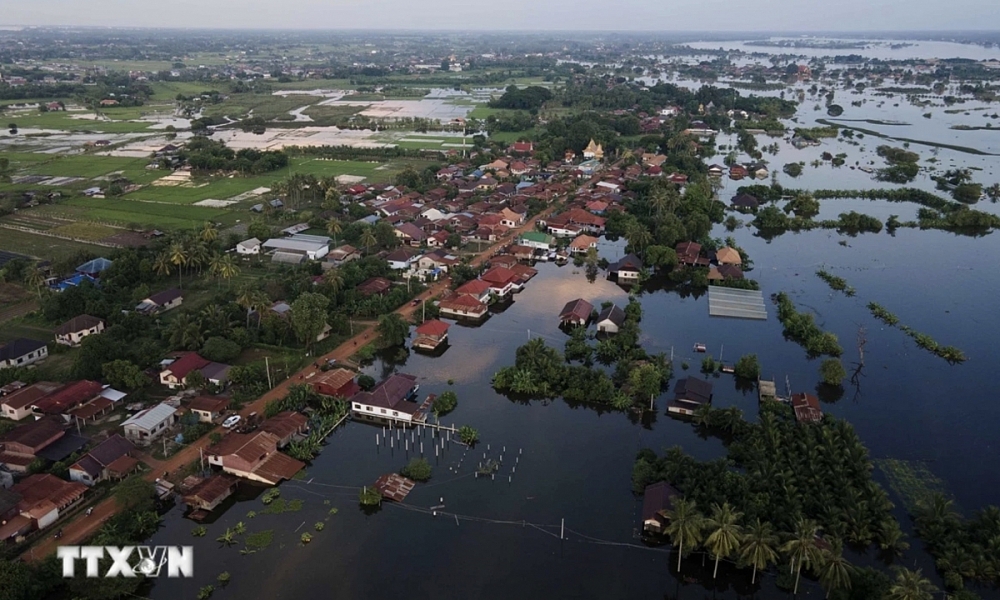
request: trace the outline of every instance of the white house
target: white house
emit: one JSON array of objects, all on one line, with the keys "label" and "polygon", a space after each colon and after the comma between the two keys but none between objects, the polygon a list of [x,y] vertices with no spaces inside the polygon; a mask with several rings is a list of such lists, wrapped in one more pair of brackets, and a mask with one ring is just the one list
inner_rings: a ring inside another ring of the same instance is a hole
[{"label": "white house", "polygon": [[48,356],[47,346],[45,342],[23,338],[18,338],[0,346],[0,369],[17,367],[29,365],[44,359]]},{"label": "white house", "polygon": [[236,250],[237,254],[245,256],[255,255],[259,255],[261,250],[262,242],[258,239],[254,237],[240,242],[236,246]]},{"label": "white house", "polygon": [[176,422],[176,409],[168,404],[163,403],[141,411],[132,416],[122,423],[126,439],[140,445],[147,445],[160,436],[171,426]]},{"label": "white house", "polygon": [[409,269],[418,259],[420,255],[419,251],[403,246],[386,255],[385,259],[393,270],[402,270]]},{"label": "white house", "polygon": [[105,328],[105,324],[103,320],[89,315],[80,315],[61,325],[54,330],[55,338],[57,343],[72,346],[78,346],[86,336],[101,333]]},{"label": "white house", "polygon": [[613,304],[600,312],[597,321],[597,329],[599,333],[618,333],[620,327],[624,324],[626,317],[625,312],[620,308]]},{"label": "white house", "polygon": [[262,247],[267,250],[272,251],[277,255],[297,255],[310,260],[317,260],[325,256],[329,251],[330,238],[323,236],[316,236],[301,234],[297,234],[286,238],[272,238],[263,243]]},{"label": "white house", "polygon": [[170,289],[151,295],[145,299],[135,307],[135,311],[145,314],[154,314],[172,309],[182,304],[183,300],[183,293],[177,289]]},{"label": "white house", "polygon": [[379,383],[369,392],[361,391],[350,398],[352,412],[358,417],[370,420],[393,421],[408,423],[414,422],[414,416],[417,412],[418,404],[409,400],[416,392],[416,376],[397,373]]}]

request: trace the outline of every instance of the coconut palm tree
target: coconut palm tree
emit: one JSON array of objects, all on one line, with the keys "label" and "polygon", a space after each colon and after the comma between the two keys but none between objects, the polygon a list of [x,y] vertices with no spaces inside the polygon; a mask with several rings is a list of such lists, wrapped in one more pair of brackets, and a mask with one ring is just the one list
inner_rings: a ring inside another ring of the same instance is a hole
[{"label": "coconut palm tree", "polygon": [[218,238],[218,231],[212,223],[206,222],[204,226],[199,235],[200,238],[204,243],[209,244],[214,241]]},{"label": "coconut palm tree", "polygon": [[853,565],[843,556],[843,543],[835,537],[831,542],[831,549],[822,552],[818,568],[816,572],[822,585],[827,592],[827,597],[836,589],[851,589],[851,575],[854,569]]},{"label": "coconut palm tree", "polygon": [[766,569],[770,563],[777,562],[778,556],[776,549],[779,539],[774,532],[771,523],[763,522],[758,518],[750,527],[743,539],[743,543],[740,549],[740,559],[745,563],[753,566],[752,584],[754,585],[758,569]]},{"label": "coconut palm tree", "polygon": [[359,241],[366,249],[366,254],[370,254],[370,247],[377,243],[377,238],[374,232],[374,228],[370,226],[365,227],[360,236]]},{"label": "coconut palm tree", "polygon": [[246,313],[246,327],[249,328],[250,315],[253,307],[255,290],[254,290],[249,286],[245,286],[239,293],[235,301],[241,307],[245,309]]},{"label": "coconut palm tree", "polygon": [[197,268],[199,275],[204,266],[209,263],[210,257],[207,245],[200,241],[196,241],[188,250],[188,263],[192,266]]},{"label": "coconut palm tree", "polygon": [[189,256],[182,243],[174,242],[167,251],[168,253],[170,263],[178,268],[179,282],[179,287],[182,287],[182,268],[189,262]]},{"label": "coconut palm tree", "polygon": [[820,529],[819,525],[813,520],[800,517],[796,522],[795,530],[791,538],[781,547],[781,551],[791,558],[792,568],[796,574],[794,593],[796,594],[803,565],[814,565],[819,561],[820,555],[817,543],[817,536]]},{"label": "coconut palm tree", "polygon": [[240,270],[230,254],[221,255],[216,253],[210,260],[209,265],[209,271],[220,279],[220,289],[222,280],[228,281],[239,274]]},{"label": "coconut palm tree", "polygon": [[643,251],[652,242],[652,235],[647,228],[640,223],[636,222],[630,224],[626,231],[625,236],[629,243],[635,250],[638,254],[642,255]]},{"label": "coconut palm tree", "polygon": [[331,217],[328,221],[326,225],[327,232],[333,236],[334,240],[334,245],[337,246],[338,244],[337,240],[337,236],[342,232],[343,228],[342,224],[336,217]]},{"label": "coconut palm tree", "polygon": [[152,266],[155,273],[160,276],[169,276],[172,269],[172,264],[169,256],[167,252],[162,252],[156,256]]},{"label": "coconut palm tree", "polygon": [[257,311],[257,327],[260,328],[262,316],[267,309],[271,307],[272,304],[270,298],[262,291],[258,290],[253,293],[252,300],[252,310]]},{"label": "coconut palm tree", "polygon": [[180,348],[193,349],[201,345],[203,341],[202,327],[200,321],[194,318],[188,313],[182,313],[169,325],[169,342],[173,348]]},{"label": "coconut palm tree", "polygon": [[742,533],[742,527],[737,523],[742,517],[742,513],[734,509],[725,501],[722,505],[714,504],[712,508],[712,515],[705,520],[705,528],[710,532],[705,541],[706,546],[715,558],[715,565],[713,573],[713,580],[717,575],[718,564],[721,558],[730,556],[739,549]]},{"label": "coconut palm tree", "polygon": [[890,588],[888,593],[885,597],[886,600],[932,600],[935,594],[938,590],[927,578],[923,577],[921,570],[911,571],[904,568],[898,568],[896,579]]},{"label": "coconut palm tree", "polygon": [[704,517],[698,511],[694,501],[682,498],[675,503],[673,509],[667,512],[669,523],[665,532],[670,536],[672,545],[678,546],[678,562],[677,569],[679,574],[685,544],[691,551],[703,540]]},{"label": "coconut palm tree", "polygon": [[25,276],[25,284],[29,287],[34,289],[37,295],[41,298],[41,291],[45,281],[45,277],[41,270],[34,266],[28,269]]},{"label": "coconut palm tree", "polygon": [[343,276],[338,268],[331,268],[323,274],[324,283],[330,288],[333,294],[337,294],[343,288],[344,282]]}]

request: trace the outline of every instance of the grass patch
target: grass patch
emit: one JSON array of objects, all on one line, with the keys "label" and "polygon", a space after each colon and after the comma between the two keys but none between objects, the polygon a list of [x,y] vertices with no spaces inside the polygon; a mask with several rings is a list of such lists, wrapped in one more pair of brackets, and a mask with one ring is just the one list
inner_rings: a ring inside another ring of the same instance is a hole
[{"label": "grass patch", "polygon": [[917,140],[909,138],[890,136],[873,130],[830,122],[825,119],[817,119],[817,123],[829,126],[849,129],[869,135],[885,139],[912,143],[927,146],[953,150],[959,152],[976,155],[991,156],[995,155],[975,148],[955,145],[923,140]]},{"label": "grass patch", "polygon": [[30,256],[57,261],[81,251],[85,251],[100,255],[109,252],[108,248],[80,242],[69,241],[52,237],[4,228],[0,230],[0,249]]},{"label": "grass patch", "polygon": [[245,547],[250,550],[257,551],[266,549],[273,542],[274,530],[263,530],[265,531],[256,532],[249,534],[245,537]]},{"label": "grass patch", "polygon": [[76,222],[56,227],[50,230],[52,233],[83,240],[92,241],[100,240],[115,234],[117,230],[107,226],[98,224],[81,222]]},{"label": "grass patch", "polygon": [[269,121],[274,120],[291,121],[295,118],[288,113],[292,110],[319,102],[323,98],[307,95],[276,96],[271,94],[233,94],[225,101],[219,104],[205,106],[204,113],[208,116],[218,117],[227,116],[235,120],[247,115],[252,109],[254,116],[259,116]]},{"label": "grass patch", "polygon": [[289,501],[282,498],[276,498],[267,507],[258,513],[263,514],[282,514],[288,512],[298,512],[303,507],[303,501],[299,499],[294,499]]},{"label": "grass patch", "polygon": [[106,133],[132,133],[148,131],[153,122],[139,122],[120,120],[99,120],[87,118],[74,118],[74,115],[86,115],[89,111],[79,111],[69,112],[61,111],[39,112],[27,111],[25,112],[14,112],[5,115],[6,121],[16,123],[20,129],[41,129],[82,132],[88,131]]}]

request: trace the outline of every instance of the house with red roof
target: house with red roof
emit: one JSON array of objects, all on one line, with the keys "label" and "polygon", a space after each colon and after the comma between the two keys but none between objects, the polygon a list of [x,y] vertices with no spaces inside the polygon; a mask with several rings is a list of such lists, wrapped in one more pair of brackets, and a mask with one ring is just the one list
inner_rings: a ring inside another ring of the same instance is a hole
[{"label": "house with red roof", "polygon": [[413,348],[433,351],[446,342],[450,325],[442,321],[435,319],[430,319],[415,328],[416,337],[413,343]]},{"label": "house with red roof", "polygon": [[207,381],[217,386],[225,385],[230,366],[210,361],[202,357],[195,352],[188,352],[167,366],[159,375],[160,383],[171,389],[183,388],[187,385],[186,379],[193,371],[199,371]]},{"label": "house with red roof", "polygon": [[500,266],[492,268],[484,273],[480,278],[489,285],[490,292],[502,298],[505,298],[521,289],[520,279],[518,275],[510,269]]},{"label": "house with red roof", "polygon": [[79,405],[83,404],[99,395],[104,387],[101,383],[87,380],[82,380],[68,384],[37,401],[32,407],[32,412],[38,415],[56,415],[63,414]]},{"label": "house with red roof", "polygon": [[470,296],[481,302],[485,302],[489,300],[491,291],[491,287],[489,283],[481,279],[475,279],[467,282],[458,287],[454,293],[459,296],[464,295]]},{"label": "house with red roof", "polygon": [[441,315],[458,319],[465,319],[474,321],[478,321],[484,318],[488,315],[488,305],[473,295],[453,293],[449,296],[442,299],[438,302],[438,308]]}]

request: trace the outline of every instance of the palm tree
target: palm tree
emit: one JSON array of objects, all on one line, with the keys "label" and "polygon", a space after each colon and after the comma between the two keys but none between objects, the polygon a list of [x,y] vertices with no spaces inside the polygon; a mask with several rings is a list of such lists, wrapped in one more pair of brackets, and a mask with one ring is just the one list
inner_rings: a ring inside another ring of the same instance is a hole
[{"label": "palm tree", "polygon": [[920,569],[913,571],[903,568],[898,568],[896,579],[890,588],[888,593],[885,597],[886,600],[932,600],[934,595],[938,590],[927,578],[923,577]]},{"label": "palm tree", "polygon": [[821,584],[826,589],[828,598],[832,590],[843,589],[851,590],[851,574],[854,568],[847,559],[843,557],[843,543],[836,538],[831,541],[831,549],[822,552],[817,574]]},{"label": "palm tree", "polygon": [[670,536],[673,545],[678,546],[678,562],[677,569],[679,574],[685,544],[691,549],[698,545],[703,538],[703,530],[704,518],[698,511],[694,501],[681,498],[676,502],[672,510],[668,511],[667,515],[669,522],[665,532]]},{"label": "palm tree", "polygon": [[180,348],[193,349],[201,344],[203,340],[202,328],[200,321],[194,318],[188,313],[182,313],[169,325],[169,342],[173,348]]},{"label": "palm tree", "polygon": [[193,244],[188,251],[188,261],[191,266],[197,267],[199,273],[201,273],[201,269],[209,262],[210,257],[208,249],[205,243],[199,241]]},{"label": "palm tree", "polygon": [[239,274],[240,270],[234,261],[231,254],[222,255],[216,254],[210,258],[209,269],[212,274],[220,278],[220,289],[222,280],[228,280]]},{"label": "palm tree", "polygon": [[326,285],[329,286],[333,294],[337,294],[343,288],[344,282],[343,277],[338,268],[332,268],[323,274],[323,279]]},{"label": "palm tree", "polygon": [[341,233],[343,228],[341,223],[336,217],[331,217],[327,223],[326,227],[328,233],[334,237],[334,245],[337,246],[337,236]]},{"label": "palm tree", "polygon": [[743,544],[740,550],[740,557],[742,561],[753,566],[752,584],[754,585],[758,569],[766,569],[770,563],[777,561],[778,555],[775,549],[779,541],[778,536],[774,533],[772,523],[760,521],[759,517],[749,529],[744,537]]},{"label": "palm tree", "polygon": [[792,562],[792,567],[795,571],[796,577],[794,592],[796,595],[802,568],[804,564],[811,565],[817,563],[819,559],[819,550],[816,540],[819,529],[819,525],[814,520],[801,518],[796,522],[794,535],[781,547],[781,551],[790,557]]},{"label": "palm tree", "polygon": [[706,529],[710,531],[705,543],[715,558],[715,565],[713,573],[713,580],[717,575],[718,564],[721,558],[731,556],[739,547],[743,528],[737,523],[742,517],[742,513],[734,509],[725,501],[721,506],[714,504],[712,508],[712,516],[705,520]]},{"label": "palm tree", "polygon": [[206,222],[203,229],[200,233],[200,238],[204,243],[208,244],[214,241],[218,238],[218,231],[212,223]]},{"label": "palm tree", "polygon": [[253,293],[252,300],[252,310],[256,311],[258,316],[257,323],[258,328],[260,327],[262,316],[267,309],[271,307],[271,299],[262,291],[258,290]]},{"label": "palm tree", "polygon": [[158,275],[163,276],[169,276],[172,269],[172,264],[168,253],[162,251],[155,259],[153,265],[154,272]]},{"label": "palm tree", "polygon": [[652,240],[652,235],[646,227],[636,221],[627,228],[625,236],[631,246],[635,249],[638,254],[642,255],[644,249],[649,245]]},{"label": "palm tree", "polygon": [[25,282],[28,287],[34,288],[40,299],[41,297],[41,291],[45,281],[45,277],[41,270],[36,267],[32,267],[27,270],[25,277]]},{"label": "palm tree", "polygon": [[246,310],[246,327],[249,328],[249,324],[250,316],[254,302],[254,297],[255,291],[250,286],[246,286],[241,290],[236,299],[237,304]]},{"label": "palm tree", "polygon": [[374,228],[370,226],[366,226],[360,236],[359,241],[366,249],[366,254],[370,254],[370,246],[377,244],[377,238],[374,233]]},{"label": "palm tree", "polygon": [[182,274],[182,267],[186,265],[189,259],[184,247],[181,243],[175,241],[168,250],[169,262],[178,268],[179,282],[179,287],[182,287],[181,272]]}]

